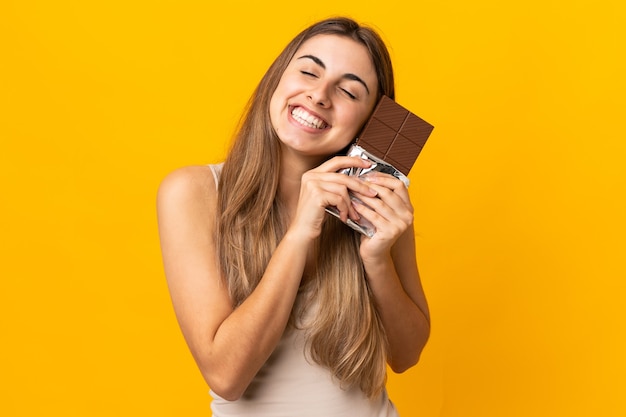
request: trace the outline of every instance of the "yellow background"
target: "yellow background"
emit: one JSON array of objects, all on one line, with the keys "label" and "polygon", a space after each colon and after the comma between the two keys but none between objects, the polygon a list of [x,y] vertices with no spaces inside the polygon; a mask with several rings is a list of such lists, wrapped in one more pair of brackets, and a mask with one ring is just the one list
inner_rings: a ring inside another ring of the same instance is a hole
[{"label": "yellow background", "polygon": [[625,5],[619,0],[501,2],[496,0],[263,2],[153,1],[1,1],[0,6],[0,382],[0,416],[55,415],[70,416],[209,415],[207,389],[188,352],[174,318],[161,266],[154,205],[156,189],[163,175],[180,166],[220,161],[243,105],[266,68],[290,38],[314,20],[342,13],[377,26],[390,46],[397,72],[398,101],[437,127],[410,176],[418,234],[418,258],[433,317],[433,335],[419,365],[403,375],[390,375],[389,390],[403,416],[622,416],[626,414],[625,267],[626,210],[625,47]]}]

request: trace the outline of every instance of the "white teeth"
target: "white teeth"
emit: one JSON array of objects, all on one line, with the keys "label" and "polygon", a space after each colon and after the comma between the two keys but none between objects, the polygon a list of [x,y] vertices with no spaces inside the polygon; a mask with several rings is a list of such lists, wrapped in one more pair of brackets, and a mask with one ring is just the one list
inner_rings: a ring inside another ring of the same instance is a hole
[{"label": "white teeth", "polygon": [[292,117],[300,123],[306,126],[318,129],[323,129],[328,125],[324,121],[310,114],[306,111],[300,107],[297,107],[292,110]]}]

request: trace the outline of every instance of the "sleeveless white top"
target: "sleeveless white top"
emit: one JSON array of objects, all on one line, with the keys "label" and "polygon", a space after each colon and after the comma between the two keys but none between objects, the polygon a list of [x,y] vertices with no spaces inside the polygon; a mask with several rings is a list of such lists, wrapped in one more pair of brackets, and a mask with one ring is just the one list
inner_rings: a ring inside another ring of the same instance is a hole
[{"label": "sleeveless white top", "polygon": [[[212,398],[211,408],[213,417],[239,417],[243,416],[270,417],[399,417],[385,390],[378,398],[371,400],[357,387],[342,389],[337,381],[332,376],[329,370],[317,364],[308,357],[306,347],[304,330],[296,329],[288,329],[268,360],[257,374],[241,398],[235,401],[227,401],[210,390]],[[221,171],[221,165],[210,165],[214,175],[217,180]]]}]

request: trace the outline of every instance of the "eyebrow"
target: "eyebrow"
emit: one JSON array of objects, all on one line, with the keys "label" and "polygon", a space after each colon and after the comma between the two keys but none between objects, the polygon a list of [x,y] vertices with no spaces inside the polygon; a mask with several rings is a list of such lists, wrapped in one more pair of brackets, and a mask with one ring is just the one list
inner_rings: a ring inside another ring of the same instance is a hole
[{"label": "eyebrow", "polygon": [[[361,78],[356,75],[352,73],[347,73],[342,76],[342,78],[359,82],[364,86],[366,90],[368,95],[370,94],[369,88],[365,82]],[[298,57],[298,59],[309,59],[311,60],[322,68],[326,70],[326,66],[322,60],[317,57],[313,55],[307,55],[309,54]]]}]

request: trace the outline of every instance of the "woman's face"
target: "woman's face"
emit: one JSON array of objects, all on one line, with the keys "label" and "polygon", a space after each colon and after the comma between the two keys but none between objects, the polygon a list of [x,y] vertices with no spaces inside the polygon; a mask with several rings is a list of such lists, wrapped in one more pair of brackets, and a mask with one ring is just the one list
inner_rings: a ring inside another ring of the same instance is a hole
[{"label": "woman's face", "polygon": [[317,35],[302,44],[285,70],[270,102],[270,120],[283,146],[303,156],[327,157],[341,150],[352,141],[376,104],[378,81],[371,58],[365,46],[349,38],[336,35]]}]

